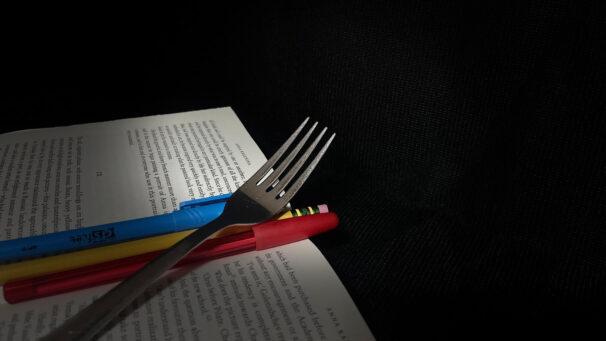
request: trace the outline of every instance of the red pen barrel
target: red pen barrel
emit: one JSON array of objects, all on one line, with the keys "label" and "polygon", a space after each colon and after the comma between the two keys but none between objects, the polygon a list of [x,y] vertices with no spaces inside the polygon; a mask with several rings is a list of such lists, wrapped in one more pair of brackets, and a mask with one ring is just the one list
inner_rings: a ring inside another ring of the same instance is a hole
[{"label": "red pen barrel", "polygon": [[268,221],[251,227],[256,239],[256,249],[261,250],[299,241],[329,230],[336,227],[339,221],[338,216],[334,213],[323,213],[319,214],[304,216],[282,220]]}]

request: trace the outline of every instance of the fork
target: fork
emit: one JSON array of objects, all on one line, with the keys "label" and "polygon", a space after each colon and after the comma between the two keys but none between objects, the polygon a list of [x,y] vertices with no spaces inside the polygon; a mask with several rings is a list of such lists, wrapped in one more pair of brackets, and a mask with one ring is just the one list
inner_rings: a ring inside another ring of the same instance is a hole
[{"label": "fork", "polygon": [[[207,239],[227,227],[234,225],[246,225],[258,223],[270,218],[279,212],[299,190],[324,154],[335,136],[334,132],[305,169],[300,171],[328,128],[323,129],[283,177],[281,176],[299,153],[318,124],[316,121],[292,150],[274,170],[274,166],[282,157],[303,129],[310,117],[304,121],[268,161],[232,195],[226,203],[223,213],[217,218],[189,235],[168,249],[145,266],[41,339],[44,340],[88,340],[96,335],[158,278],[192,250]],[[294,179],[294,183],[287,187]]]}]

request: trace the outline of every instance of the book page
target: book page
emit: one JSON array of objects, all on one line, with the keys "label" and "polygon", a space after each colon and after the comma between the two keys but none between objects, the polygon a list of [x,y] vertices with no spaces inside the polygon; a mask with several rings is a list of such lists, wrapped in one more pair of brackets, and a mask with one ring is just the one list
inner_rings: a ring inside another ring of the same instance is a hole
[{"label": "book page", "polygon": [[183,201],[233,192],[267,160],[234,113],[230,108],[212,109],[53,128],[20,131],[0,135],[0,241],[91,226],[171,212]]},{"label": "book page", "polygon": [[[304,240],[299,242],[261,251],[255,251],[211,261],[193,268],[173,271],[153,285],[101,334],[100,340],[353,340],[374,340],[373,336],[344,287],[328,263],[311,241]],[[105,286],[54,296],[14,305],[0,304],[0,340],[32,340],[45,334],[84,307],[97,297],[108,291],[113,285]]]},{"label": "book page", "polygon": [[[213,109],[71,126],[20,131],[0,135],[0,241],[73,229],[171,212],[183,201],[233,192],[265,162],[266,158],[230,108]],[[220,259],[192,268],[174,270],[154,285],[108,327],[102,340],[207,340],[369,340],[372,335],[339,279],[316,247],[309,240],[276,248]],[[0,340],[32,340],[45,334],[110,289],[112,284],[12,305],[0,302]]]}]

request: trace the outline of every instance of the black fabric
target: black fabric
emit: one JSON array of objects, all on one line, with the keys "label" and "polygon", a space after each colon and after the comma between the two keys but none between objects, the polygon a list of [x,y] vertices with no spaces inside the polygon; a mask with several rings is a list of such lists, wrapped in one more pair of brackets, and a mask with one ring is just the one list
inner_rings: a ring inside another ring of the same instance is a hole
[{"label": "black fabric", "polygon": [[313,238],[343,282],[378,340],[400,339],[404,326],[462,320],[604,318],[606,299],[606,172],[605,13],[601,7],[577,2],[546,2],[496,5],[405,1],[394,4],[370,1],[361,3],[238,6],[167,8],[95,8],[64,15],[61,9],[18,9],[4,48],[11,89],[3,109],[3,131],[175,112],[231,105],[267,156],[307,114],[338,132],[334,145],[295,200],[293,206],[325,203],[342,218],[338,230]]}]

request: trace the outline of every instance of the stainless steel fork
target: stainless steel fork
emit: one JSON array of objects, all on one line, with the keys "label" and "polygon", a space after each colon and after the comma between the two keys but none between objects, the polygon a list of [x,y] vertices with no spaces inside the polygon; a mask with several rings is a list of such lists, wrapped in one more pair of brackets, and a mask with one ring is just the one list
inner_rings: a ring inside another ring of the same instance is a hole
[{"label": "stainless steel fork", "polygon": [[326,131],[325,127],[283,177],[281,176],[303,147],[317,125],[316,121],[282,162],[272,171],[274,166],[282,157],[297,137],[310,118],[307,118],[268,161],[247,181],[234,193],[226,203],[223,213],[216,219],[191,234],[173,246],[135,273],[43,338],[43,340],[88,340],[96,335],[149,286],[183,257],[209,237],[228,226],[254,224],[268,219],[280,211],[290,200],[306,180],[329,146],[335,135],[331,136],[304,170],[300,171]]}]

